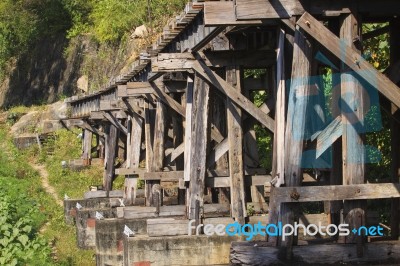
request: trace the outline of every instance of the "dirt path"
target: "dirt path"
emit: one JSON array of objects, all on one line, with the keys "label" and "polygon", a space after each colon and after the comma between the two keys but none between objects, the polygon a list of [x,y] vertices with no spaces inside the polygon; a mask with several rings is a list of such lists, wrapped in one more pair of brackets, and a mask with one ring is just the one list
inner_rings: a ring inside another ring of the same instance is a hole
[{"label": "dirt path", "polygon": [[63,201],[61,200],[60,199],[55,191],[54,187],[52,187],[49,183],[48,177],[48,173],[46,169],[45,170],[45,166],[32,163],[29,164],[33,167],[33,168],[39,172],[41,179],[42,185],[46,192],[50,194],[55,200],[58,205],[62,207],[63,205]]}]

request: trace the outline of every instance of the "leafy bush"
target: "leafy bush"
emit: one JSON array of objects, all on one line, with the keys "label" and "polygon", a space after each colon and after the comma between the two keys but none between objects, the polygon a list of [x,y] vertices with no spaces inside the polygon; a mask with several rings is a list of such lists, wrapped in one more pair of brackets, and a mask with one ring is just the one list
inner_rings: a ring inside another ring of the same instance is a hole
[{"label": "leafy bush", "polygon": [[35,190],[40,184],[37,174],[27,163],[26,157],[17,150],[13,145],[6,132],[6,128],[0,125],[0,137],[2,140],[0,147],[2,151],[0,154],[0,186],[2,189],[0,192],[0,265],[51,265],[51,259],[50,255],[51,250],[47,242],[43,237],[38,235],[39,229],[46,219],[46,214],[41,211],[41,199],[37,198],[39,191]]}]

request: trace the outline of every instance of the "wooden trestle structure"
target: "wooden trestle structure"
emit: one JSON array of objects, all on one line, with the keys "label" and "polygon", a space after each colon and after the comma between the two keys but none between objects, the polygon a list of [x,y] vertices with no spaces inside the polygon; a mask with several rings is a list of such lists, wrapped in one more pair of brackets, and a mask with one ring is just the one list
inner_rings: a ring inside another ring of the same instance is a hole
[{"label": "wooden trestle structure", "polygon": [[[82,159],[89,164],[92,156],[92,137],[97,136],[99,156],[104,159],[104,189],[110,191],[116,175],[125,177],[124,197],[128,205],[134,202],[138,178],[145,180],[145,206],[159,206],[171,204],[165,197],[173,195],[177,204],[186,206],[186,218],[201,224],[205,203],[229,203],[231,217],[243,224],[248,219],[247,203],[264,203],[264,184],[272,184],[269,196],[269,223],[293,224],[298,218],[299,203],[323,201],[331,223],[347,223],[356,228],[365,225],[366,200],[392,198],[391,229],[392,239],[399,240],[399,213],[400,129],[398,108],[400,104],[399,72],[389,78],[379,72],[361,56],[363,38],[372,38],[384,33],[390,34],[390,60],[392,68],[400,62],[400,3],[395,0],[366,1],[358,0],[315,1],[299,0],[238,0],[233,1],[190,2],[182,14],[168,24],[157,42],[140,56],[128,73],[114,78],[105,89],[90,94],[66,99],[69,106],[67,125],[81,127],[84,133]],[[364,141],[364,131],[358,130],[354,123],[363,123],[369,103],[363,90],[364,86],[372,86],[378,91],[380,106],[392,115],[392,183],[365,184],[366,165]],[[333,99],[340,100],[343,107],[332,110],[332,120],[319,116],[322,121],[311,137],[304,137],[309,129],[310,109],[324,109],[323,92],[314,78],[322,68],[331,68],[334,78]],[[333,157],[326,182],[315,181],[311,187],[304,182],[302,156],[311,149],[316,150],[315,160],[327,151]],[[258,148],[254,127],[256,123],[268,130],[273,138],[273,165],[271,173],[260,167]],[[297,242],[295,237],[280,238],[270,237],[269,242],[286,250],[285,257],[290,260]],[[338,241],[344,243],[356,243],[357,256],[362,258],[366,237],[350,235]],[[390,26],[365,34],[361,32],[361,23],[388,22]],[[252,91],[263,91],[268,97],[260,107],[254,104]],[[265,73],[257,78],[244,76],[248,69],[263,69]],[[238,250],[235,263],[243,263]]]}]

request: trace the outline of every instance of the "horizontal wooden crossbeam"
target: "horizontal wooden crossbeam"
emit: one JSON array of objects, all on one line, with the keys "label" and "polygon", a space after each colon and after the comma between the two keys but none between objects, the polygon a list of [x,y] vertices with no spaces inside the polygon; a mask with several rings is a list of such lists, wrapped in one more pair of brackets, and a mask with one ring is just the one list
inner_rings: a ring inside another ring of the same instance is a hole
[{"label": "horizontal wooden crossbeam", "polygon": [[271,197],[278,202],[282,203],[291,202],[306,202],[323,201],[346,200],[372,199],[395,198],[400,198],[400,184],[396,183],[381,183],[373,184],[340,185],[322,186],[296,187],[279,187],[273,188]]}]

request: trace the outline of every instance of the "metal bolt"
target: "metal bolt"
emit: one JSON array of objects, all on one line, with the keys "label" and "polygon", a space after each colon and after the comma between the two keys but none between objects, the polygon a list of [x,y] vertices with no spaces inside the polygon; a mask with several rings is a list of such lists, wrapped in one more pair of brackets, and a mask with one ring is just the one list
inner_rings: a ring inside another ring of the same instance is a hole
[{"label": "metal bolt", "polygon": [[308,21],[306,21],[305,23],[309,28],[311,25],[312,24]]}]

